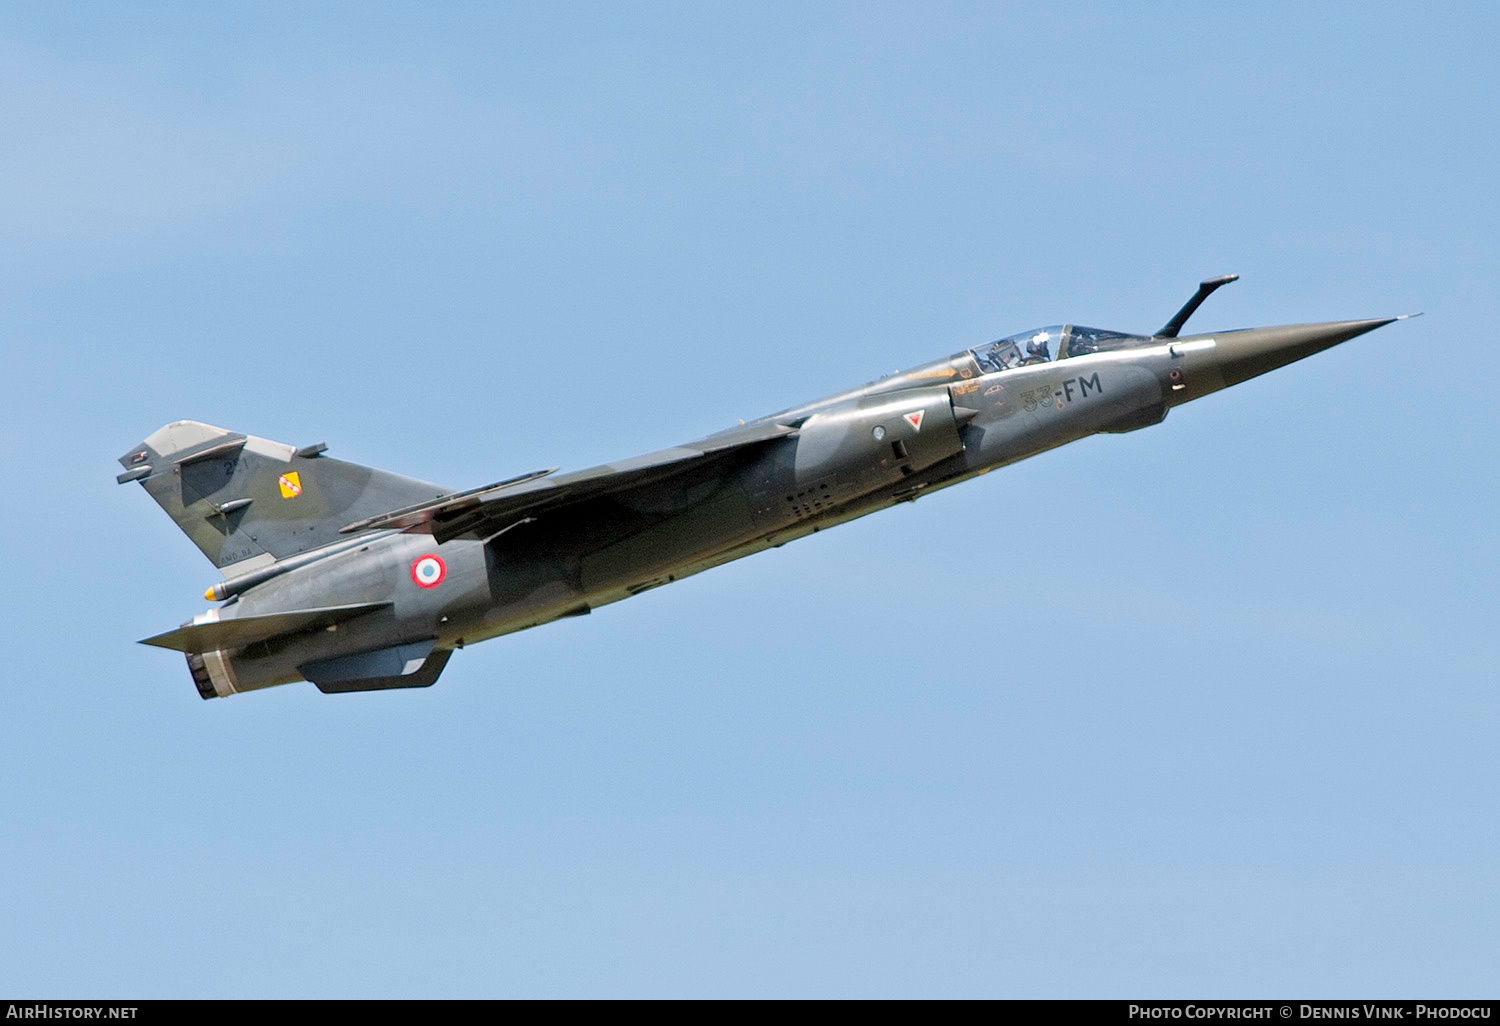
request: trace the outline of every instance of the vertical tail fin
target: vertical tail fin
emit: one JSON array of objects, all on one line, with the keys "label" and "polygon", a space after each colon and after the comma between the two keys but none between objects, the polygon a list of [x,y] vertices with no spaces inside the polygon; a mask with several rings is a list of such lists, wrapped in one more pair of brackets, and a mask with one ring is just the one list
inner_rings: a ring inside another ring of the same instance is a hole
[{"label": "vertical tail fin", "polygon": [[446,488],[324,456],[322,444],[302,449],[192,421],[179,421],[158,430],[118,460],[126,469],[117,479],[122,483],[137,480],[196,546],[220,569],[247,570],[342,539],[337,530],[350,522],[446,494]]}]

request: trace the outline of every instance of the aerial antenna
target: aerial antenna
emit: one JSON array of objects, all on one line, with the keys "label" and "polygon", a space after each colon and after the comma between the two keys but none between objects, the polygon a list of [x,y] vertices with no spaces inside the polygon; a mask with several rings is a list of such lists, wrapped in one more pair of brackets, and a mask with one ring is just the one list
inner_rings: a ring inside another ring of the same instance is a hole
[{"label": "aerial antenna", "polygon": [[1155,337],[1166,338],[1175,338],[1189,317],[1194,313],[1207,297],[1220,287],[1237,280],[1239,276],[1235,274],[1227,274],[1202,281],[1195,295],[1156,333]]}]

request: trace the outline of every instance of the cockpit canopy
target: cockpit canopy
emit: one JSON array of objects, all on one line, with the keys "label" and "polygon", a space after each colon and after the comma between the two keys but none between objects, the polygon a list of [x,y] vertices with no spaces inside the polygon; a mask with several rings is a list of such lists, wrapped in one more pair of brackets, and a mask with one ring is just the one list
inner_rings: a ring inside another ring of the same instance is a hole
[{"label": "cockpit canopy", "polygon": [[983,373],[994,373],[1023,365],[1154,344],[1151,337],[1075,325],[1052,325],[1019,333],[971,350]]}]

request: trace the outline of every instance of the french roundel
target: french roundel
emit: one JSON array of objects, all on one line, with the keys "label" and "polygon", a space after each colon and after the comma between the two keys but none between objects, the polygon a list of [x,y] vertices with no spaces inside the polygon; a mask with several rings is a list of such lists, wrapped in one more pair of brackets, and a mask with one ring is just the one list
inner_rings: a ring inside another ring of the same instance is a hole
[{"label": "french roundel", "polygon": [[435,588],[444,580],[446,573],[446,567],[444,561],[436,555],[424,555],[415,560],[411,566],[411,576],[416,585],[423,588]]}]

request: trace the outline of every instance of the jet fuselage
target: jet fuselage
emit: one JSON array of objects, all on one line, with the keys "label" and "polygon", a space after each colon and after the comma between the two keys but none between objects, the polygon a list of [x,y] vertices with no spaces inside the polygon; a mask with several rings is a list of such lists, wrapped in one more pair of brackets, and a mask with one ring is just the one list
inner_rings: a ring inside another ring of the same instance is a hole
[{"label": "jet fuselage", "polygon": [[[593,609],[940,489],[1092,434],[1129,432],[1161,422],[1170,409],[1391,322],[1379,319],[1257,329],[1182,337],[1136,336],[1065,326],[1024,339],[1030,353],[1009,340],[961,353],[682,446],[694,458],[646,457],[605,468],[631,478],[629,487],[611,487],[608,472],[588,478],[593,491],[561,503],[535,484],[495,487],[467,505],[442,491],[410,510],[345,526],[351,536],[288,558],[257,557],[254,572],[226,603],[152,642],[184,650],[204,698],[310,679],[326,692],[430,685],[456,648]],[[287,459],[301,470],[280,473],[282,508],[291,509],[303,488],[318,488],[321,454]],[[263,546],[275,525],[253,520],[224,536]],[[532,488],[552,505],[509,499],[514,512],[491,514],[492,500]],[[184,487],[172,510],[184,529],[198,499]],[[151,443],[145,442],[155,483],[171,458]],[[224,496],[251,470],[226,462]]]}]

